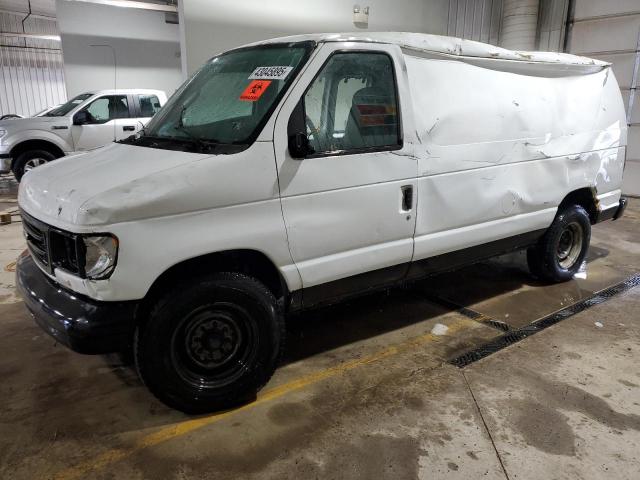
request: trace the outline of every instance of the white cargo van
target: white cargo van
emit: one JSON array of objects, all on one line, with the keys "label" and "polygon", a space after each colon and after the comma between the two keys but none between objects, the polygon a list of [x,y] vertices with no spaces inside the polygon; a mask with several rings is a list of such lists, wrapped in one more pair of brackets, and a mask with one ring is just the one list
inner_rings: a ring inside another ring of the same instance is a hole
[{"label": "white cargo van", "polygon": [[86,92],[78,95],[66,103],[39,113],[32,117],[11,119],[0,122],[0,173],[12,171],[19,182],[25,172],[58,158],[76,152],[87,151],[130,136],[139,131],[166,101],[166,94],[160,90],[138,89],[120,89]]},{"label": "white cargo van", "polygon": [[285,314],[438,272],[509,251],[527,248],[532,272],[546,281],[570,280],[586,256],[592,223],[621,216],[626,202],[620,197],[627,129],[621,95],[609,63],[562,54],[513,52],[475,42],[420,34],[311,34],[272,40],[229,51],[208,61],[168,102],[139,136],[42,167],[25,177],[18,192],[29,249],[18,261],[17,284],[26,304],[42,328],[71,349],[87,353],[113,352],[133,344],[138,371],[148,388],[166,404],[188,412],[208,411],[249,399],[269,379],[282,353]]}]

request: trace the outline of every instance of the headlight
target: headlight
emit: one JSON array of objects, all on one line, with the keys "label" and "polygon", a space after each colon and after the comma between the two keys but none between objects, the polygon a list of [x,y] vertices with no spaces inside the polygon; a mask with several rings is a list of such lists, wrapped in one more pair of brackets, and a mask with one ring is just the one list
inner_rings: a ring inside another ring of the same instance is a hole
[{"label": "headlight", "polygon": [[6,135],[7,131],[5,129],[1,129],[0,127],[0,144],[1,142],[3,137]]},{"label": "headlight", "polygon": [[113,236],[105,235],[103,236],[88,236],[82,237],[85,248],[85,260],[84,269],[86,277],[90,279],[100,279],[107,278],[113,271],[116,264],[118,245],[118,240]]}]

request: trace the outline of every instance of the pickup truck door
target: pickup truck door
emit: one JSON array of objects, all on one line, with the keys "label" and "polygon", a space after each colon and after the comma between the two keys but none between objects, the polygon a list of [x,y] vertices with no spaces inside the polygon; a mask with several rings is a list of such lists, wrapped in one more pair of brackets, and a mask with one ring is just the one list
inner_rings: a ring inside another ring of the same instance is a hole
[{"label": "pickup truck door", "polygon": [[[412,144],[403,140],[403,132],[413,131],[401,50],[390,45],[331,43],[322,46],[291,90],[277,117],[274,138],[281,202],[291,253],[302,280],[304,306],[310,306],[404,278],[412,258],[415,221],[417,164],[412,152]],[[306,129],[306,136],[315,153],[303,159],[292,158],[288,145],[288,126],[292,115],[298,115]]]},{"label": "pickup truck door", "polygon": [[90,150],[127,137],[136,131],[125,131],[123,127],[131,125],[135,126],[136,122],[131,117],[129,106],[129,99],[127,95],[106,95],[97,98],[83,109],[89,114],[89,122],[82,125],[72,125],[72,134],[76,151]]},{"label": "pickup truck door", "polygon": [[136,131],[140,129],[147,124],[152,117],[160,110],[161,105],[159,98],[153,94],[135,94],[131,96],[133,100],[132,102],[135,112],[134,116],[136,121]]}]

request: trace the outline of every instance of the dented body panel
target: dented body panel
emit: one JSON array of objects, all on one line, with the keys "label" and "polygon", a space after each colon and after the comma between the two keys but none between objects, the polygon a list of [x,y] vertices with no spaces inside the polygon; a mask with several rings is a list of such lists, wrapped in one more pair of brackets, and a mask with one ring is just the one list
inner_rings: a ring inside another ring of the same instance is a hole
[{"label": "dented body panel", "polygon": [[[364,34],[305,35],[270,42],[313,40],[319,45],[284,95],[252,146],[236,154],[214,155],[117,144],[45,165],[26,175],[19,189],[19,206],[31,216],[57,228],[76,233],[111,233],[119,239],[118,264],[109,279],[85,280],[58,268],[49,276],[68,289],[99,301],[140,300],[163,273],[184,261],[212,253],[239,250],[259,251],[278,269],[289,293],[313,287],[548,228],[565,196],[579,189],[591,189],[598,209],[607,211],[619,205],[627,136],[624,108],[615,77],[607,63],[563,54],[512,52],[474,42],[420,34]],[[383,52],[393,60],[402,132],[402,145],[395,150],[300,159],[291,158],[287,141],[287,122],[303,94],[332,53],[349,50]],[[413,188],[410,209],[404,207],[402,193],[408,187]],[[399,279],[409,270],[399,268],[394,278]]]},{"label": "dented body panel", "polygon": [[408,50],[405,55],[414,109],[417,140],[414,153],[418,159],[418,219],[416,227],[414,261],[502,238],[548,227],[554,218],[557,207],[568,193],[583,188],[593,188],[604,209],[616,204],[620,199],[627,130],[622,101],[615,78],[609,67],[583,75],[558,76],[556,71],[552,76],[515,74],[458,61],[423,58]]}]

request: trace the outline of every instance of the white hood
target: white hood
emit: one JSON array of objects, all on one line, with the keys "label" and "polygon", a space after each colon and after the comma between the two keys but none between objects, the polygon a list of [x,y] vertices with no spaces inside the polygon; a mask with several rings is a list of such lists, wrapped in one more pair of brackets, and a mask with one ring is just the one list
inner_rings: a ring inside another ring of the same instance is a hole
[{"label": "white hood", "polygon": [[[168,192],[180,189],[180,178],[173,175],[158,175],[162,172],[207,158],[208,155],[180,152],[114,143],[93,151],[60,159],[28,172],[21,181],[19,192],[19,204],[26,212],[43,221],[61,228],[71,228],[75,226],[91,226],[130,220],[149,216],[148,206],[153,205],[158,213],[166,214],[175,212],[179,205],[171,205]],[[168,199],[167,205],[157,205],[158,198]]]}]

